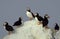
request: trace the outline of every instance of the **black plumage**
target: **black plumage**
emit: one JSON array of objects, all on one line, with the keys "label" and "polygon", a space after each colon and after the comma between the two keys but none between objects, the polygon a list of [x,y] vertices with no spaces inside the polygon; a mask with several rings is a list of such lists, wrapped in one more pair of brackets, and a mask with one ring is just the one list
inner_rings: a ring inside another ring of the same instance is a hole
[{"label": "black plumage", "polygon": [[27,9],[28,12],[32,12],[31,11],[30,7],[29,9]]},{"label": "black plumage", "polygon": [[59,30],[59,26],[56,22],[56,24],[54,28],[55,30]]},{"label": "black plumage", "polygon": [[8,24],[8,22],[5,22],[5,24],[3,24],[6,30],[9,31],[14,31],[13,27]]},{"label": "black plumage", "polygon": [[41,16],[37,13],[36,13],[35,17],[37,17],[38,21],[43,21],[43,17]]},{"label": "black plumage", "polygon": [[19,19],[19,20],[14,23],[13,26],[18,26],[22,24],[22,20],[20,16]]},{"label": "black plumage", "polygon": [[34,19],[35,17],[35,16],[31,11],[31,13],[33,17]]},{"label": "black plumage", "polygon": [[43,27],[47,26],[49,22],[48,19],[49,17],[46,13],[44,17],[42,24],[43,22]]}]

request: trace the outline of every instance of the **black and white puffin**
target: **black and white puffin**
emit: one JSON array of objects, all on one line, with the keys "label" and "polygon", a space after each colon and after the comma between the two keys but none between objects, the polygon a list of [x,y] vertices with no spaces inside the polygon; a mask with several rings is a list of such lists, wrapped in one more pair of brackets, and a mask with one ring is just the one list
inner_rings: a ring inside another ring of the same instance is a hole
[{"label": "black and white puffin", "polygon": [[43,20],[42,24],[43,22],[43,27],[47,26],[49,22],[48,19],[49,18],[51,18],[47,15],[49,14],[45,14],[44,18],[43,19]]},{"label": "black and white puffin", "polygon": [[8,24],[8,22],[4,22],[4,24],[3,25],[6,30],[7,32],[8,30],[8,34],[10,34],[14,31],[13,27]]},{"label": "black and white puffin", "polygon": [[18,27],[22,24],[22,20],[20,16],[19,19],[19,20],[14,23],[13,26],[17,26]]},{"label": "black and white puffin", "polygon": [[43,19],[42,15],[41,17],[37,12],[35,15],[35,20],[38,21],[38,24],[42,23]]},{"label": "black and white puffin", "polygon": [[57,31],[59,30],[59,26],[56,22],[55,25],[54,29]]},{"label": "black and white puffin", "polygon": [[29,7],[26,11],[27,18],[28,16],[30,20],[34,18],[35,17],[33,13],[32,13],[30,8]]}]

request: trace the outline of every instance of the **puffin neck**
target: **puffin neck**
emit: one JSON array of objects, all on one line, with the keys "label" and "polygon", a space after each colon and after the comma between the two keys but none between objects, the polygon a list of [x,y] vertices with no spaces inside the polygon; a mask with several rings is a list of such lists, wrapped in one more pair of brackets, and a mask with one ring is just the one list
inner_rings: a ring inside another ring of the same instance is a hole
[{"label": "puffin neck", "polygon": [[21,22],[21,20],[18,21]]},{"label": "puffin neck", "polygon": [[10,25],[7,25],[9,24],[5,25],[6,27]]},{"label": "puffin neck", "polygon": [[30,12],[32,11],[30,10],[26,10]]}]

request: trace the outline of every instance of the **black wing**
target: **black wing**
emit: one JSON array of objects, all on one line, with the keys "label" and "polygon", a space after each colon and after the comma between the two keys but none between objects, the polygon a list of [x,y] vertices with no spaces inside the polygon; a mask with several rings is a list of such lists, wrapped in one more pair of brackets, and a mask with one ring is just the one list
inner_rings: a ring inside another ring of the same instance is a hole
[{"label": "black wing", "polygon": [[9,26],[6,27],[6,30],[9,31],[14,31],[13,27],[9,25]]},{"label": "black wing", "polygon": [[31,12],[32,16],[35,18],[34,14]]}]

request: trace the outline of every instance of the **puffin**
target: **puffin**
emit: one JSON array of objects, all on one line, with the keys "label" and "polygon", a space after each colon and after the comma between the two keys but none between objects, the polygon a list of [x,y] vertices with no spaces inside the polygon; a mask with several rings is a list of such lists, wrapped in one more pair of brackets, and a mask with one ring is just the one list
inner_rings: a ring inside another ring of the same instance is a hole
[{"label": "puffin", "polygon": [[55,39],[55,37],[54,37],[57,33],[58,31],[59,33],[59,27],[58,23],[55,23],[55,26],[53,32],[53,38]]},{"label": "puffin", "polygon": [[7,23],[9,22],[4,22],[3,25],[6,30],[7,31],[8,31],[9,36],[14,30],[12,26]]},{"label": "puffin", "polygon": [[13,26],[17,26],[18,27],[22,24],[22,20],[20,16],[18,20],[19,21],[14,22]]},{"label": "puffin", "polygon": [[34,15],[33,13],[33,11],[32,13],[30,8],[29,7],[26,11],[26,12],[27,17],[31,20],[36,17]]},{"label": "puffin", "polygon": [[37,12],[35,15],[35,20],[38,22],[38,26],[41,22],[42,24],[43,19],[42,15],[41,17]]},{"label": "puffin", "polygon": [[59,27],[58,23],[55,23],[55,26],[54,28],[57,32],[59,29]]},{"label": "puffin", "polygon": [[51,18],[47,15],[49,14],[45,14],[43,20],[42,24],[43,22],[43,27],[47,27],[48,23],[49,23],[48,18]]}]

